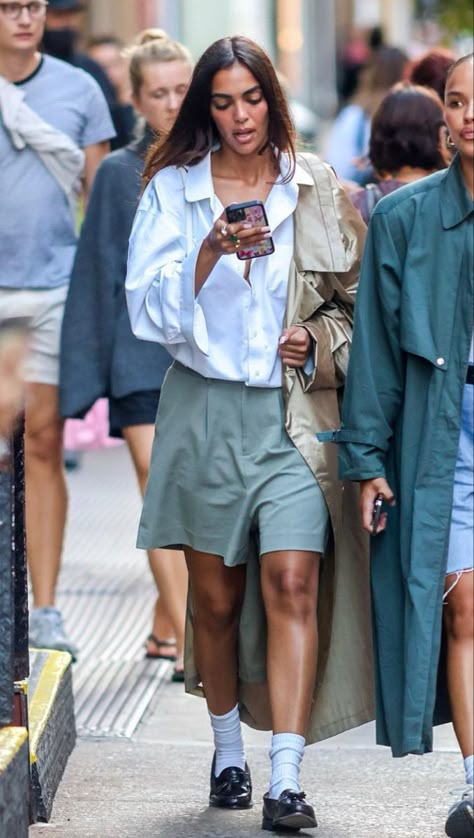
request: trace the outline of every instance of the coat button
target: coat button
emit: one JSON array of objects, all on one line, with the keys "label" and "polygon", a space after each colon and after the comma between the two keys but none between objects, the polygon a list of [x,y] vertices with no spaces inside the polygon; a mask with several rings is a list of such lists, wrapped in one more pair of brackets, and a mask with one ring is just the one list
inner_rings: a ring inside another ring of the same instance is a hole
[{"label": "coat button", "polygon": [[440,366],[444,365],[445,361],[446,360],[442,357],[438,357],[436,362],[438,366]]}]

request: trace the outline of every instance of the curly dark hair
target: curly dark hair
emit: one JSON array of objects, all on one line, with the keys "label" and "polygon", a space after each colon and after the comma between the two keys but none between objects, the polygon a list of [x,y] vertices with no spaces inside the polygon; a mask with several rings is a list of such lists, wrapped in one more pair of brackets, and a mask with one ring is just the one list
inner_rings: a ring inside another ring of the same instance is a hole
[{"label": "curly dark hair", "polygon": [[268,106],[268,143],[275,147],[278,165],[283,152],[290,154],[291,166],[287,178],[293,175],[295,156],[295,131],[286,97],[279,82],[270,58],[258,44],[243,36],[221,38],[207,49],[196,64],[189,87],[181,105],[178,116],[169,134],[153,143],[148,152],[143,177],[145,185],[160,170],[168,166],[193,166],[206,156],[220,138],[210,112],[212,81],[216,73],[238,62],[247,67],[257,80]]},{"label": "curly dark hair", "polygon": [[403,82],[394,86],[382,101],[373,117],[369,150],[369,157],[377,173],[395,175],[402,167],[407,166],[424,169],[430,171],[445,168],[446,164],[441,154],[439,128],[445,124],[442,100],[432,89]]}]

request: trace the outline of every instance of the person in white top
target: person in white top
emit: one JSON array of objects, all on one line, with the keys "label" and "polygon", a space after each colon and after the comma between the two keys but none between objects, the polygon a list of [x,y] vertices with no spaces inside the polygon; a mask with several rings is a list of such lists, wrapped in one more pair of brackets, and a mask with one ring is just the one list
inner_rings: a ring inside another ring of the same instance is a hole
[{"label": "person in white top", "polygon": [[[286,101],[269,58],[258,45],[242,36],[217,40],[199,60],[176,121],[167,138],[151,147],[144,173],[146,186],[131,233],[126,289],[132,329],[139,338],[161,342],[175,360],[165,379],[158,411],[154,446],[138,541],[140,547],[184,547],[190,580],[194,659],[205,693],[216,744],[210,783],[210,805],[231,808],[251,807],[252,787],[242,739],[239,710],[239,619],[251,571],[247,563],[251,544],[257,544],[261,587],[267,625],[267,670],[273,734],[271,783],[264,800],[263,828],[271,830],[316,827],[315,813],[302,792],[299,776],[316,675],[317,647],[316,612],[320,563],[328,539],[329,513],[319,483],[285,430],[281,379],[285,370],[311,370],[311,331],[298,323],[283,328],[290,271],[294,250],[295,217],[301,185],[315,187],[313,176],[295,160],[293,128]],[[246,220],[230,222],[225,209],[232,203],[263,201],[268,221],[253,227]],[[274,251],[260,258],[238,259],[239,252],[267,244],[271,236]],[[188,655],[184,668],[188,687]]]}]

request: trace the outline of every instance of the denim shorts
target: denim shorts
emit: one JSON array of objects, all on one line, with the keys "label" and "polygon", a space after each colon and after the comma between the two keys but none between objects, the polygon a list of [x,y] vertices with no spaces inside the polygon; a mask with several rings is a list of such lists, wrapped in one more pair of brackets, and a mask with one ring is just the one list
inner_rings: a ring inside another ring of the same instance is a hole
[{"label": "denim shorts", "polygon": [[227,566],[246,563],[250,540],[257,539],[260,554],[281,550],[308,551],[322,553],[325,548],[329,526],[329,514],[323,494],[314,475],[286,433],[281,388],[250,388],[243,383],[207,379],[175,362],[167,373],[160,397],[150,471],[139,529],[138,546],[144,549],[189,546],[199,551],[221,556]]},{"label": "denim shorts", "polygon": [[474,385],[466,383],[464,386],[460,436],[454,480],[452,509],[447,568],[446,573],[450,574],[473,569],[474,531],[473,519],[474,515],[474,458],[473,454],[474,444]]}]

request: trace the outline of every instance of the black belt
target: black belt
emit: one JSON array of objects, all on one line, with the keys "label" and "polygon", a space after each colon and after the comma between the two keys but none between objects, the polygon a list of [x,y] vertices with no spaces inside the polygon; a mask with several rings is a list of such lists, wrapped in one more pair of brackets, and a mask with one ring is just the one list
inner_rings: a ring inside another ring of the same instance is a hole
[{"label": "black belt", "polygon": [[474,364],[470,364],[467,368],[466,379],[466,383],[472,385],[474,385]]}]

